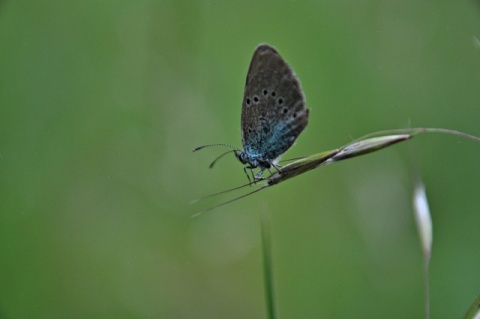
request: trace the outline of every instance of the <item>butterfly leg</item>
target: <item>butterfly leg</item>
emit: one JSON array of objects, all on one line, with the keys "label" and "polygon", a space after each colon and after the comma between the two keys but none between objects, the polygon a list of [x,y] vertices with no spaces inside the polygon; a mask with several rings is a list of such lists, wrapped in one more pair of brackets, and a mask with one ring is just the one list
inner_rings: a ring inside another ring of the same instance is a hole
[{"label": "butterfly leg", "polygon": [[261,175],[262,175],[265,170],[263,167],[261,170],[254,175],[254,182],[260,181],[264,179]]},{"label": "butterfly leg", "polygon": [[272,164],[272,167],[278,172],[276,173],[281,173],[280,170],[282,167],[281,165],[276,164]]},{"label": "butterfly leg", "polygon": [[[265,179],[261,176],[265,170],[265,168],[263,168],[258,172],[255,175],[253,172],[253,168],[257,168],[247,165],[245,166],[244,167],[244,171],[248,179],[250,185],[255,184],[259,181],[263,180]],[[248,174],[247,169],[251,171],[250,172],[251,176]]]},{"label": "butterfly leg", "polygon": [[251,170],[248,166],[244,166],[244,172],[247,177],[248,180],[250,185],[252,184],[250,177],[247,171],[247,169],[250,169],[251,172]]},{"label": "butterfly leg", "polygon": [[[250,186],[253,184],[256,184],[257,181],[262,180],[263,180],[263,178],[259,176],[263,171],[263,170],[254,175],[253,171],[253,167],[249,166],[244,166],[244,171],[248,179]],[[251,178],[247,171],[247,169],[250,170]]]}]

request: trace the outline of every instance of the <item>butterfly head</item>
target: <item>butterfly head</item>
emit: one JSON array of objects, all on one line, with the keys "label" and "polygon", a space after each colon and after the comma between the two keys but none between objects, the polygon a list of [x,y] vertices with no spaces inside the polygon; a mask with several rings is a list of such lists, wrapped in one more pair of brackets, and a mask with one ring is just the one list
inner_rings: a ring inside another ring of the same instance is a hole
[{"label": "butterfly head", "polygon": [[248,164],[253,168],[258,167],[258,165],[257,161],[250,156],[249,155],[248,153],[242,150],[234,150],[235,157],[243,164]]}]

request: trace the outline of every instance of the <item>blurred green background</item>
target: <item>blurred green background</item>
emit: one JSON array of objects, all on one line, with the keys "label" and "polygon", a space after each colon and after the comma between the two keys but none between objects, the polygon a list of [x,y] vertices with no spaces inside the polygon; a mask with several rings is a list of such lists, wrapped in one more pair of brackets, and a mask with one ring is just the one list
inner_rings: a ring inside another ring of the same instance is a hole
[{"label": "blurred green background", "polygon": [[476,1],[243,1],[0,1],[0,318],[266,318],[259,225],[262,212],[271,216],[275,288],[279,318],[423,318],[422,257],[410,204],[416,172],[420,173],[426,185],[434,223],[434,245],[431,266],[432,318],[460,318],[480,290],[480,191],[480,144],[448,135],[428,134],[382,151],[314,171],[243,200],[192,219],[194,213],[236,194],[227,195],[189,206],[190,200],[247,182],[241,164],[229,155],[210,171],[207,164],[225,149],[210,149],[192,154],[194,146],[219,142],[240,146],[240,111],[247,68],[254,49],[261,41],[274,45],[295,70],[302,83],[311,112],[309,126],[284,158],[313,154],[342,145],[365,134],[379,130],[422,126],[450,128],[480,135],[480,3]]}]

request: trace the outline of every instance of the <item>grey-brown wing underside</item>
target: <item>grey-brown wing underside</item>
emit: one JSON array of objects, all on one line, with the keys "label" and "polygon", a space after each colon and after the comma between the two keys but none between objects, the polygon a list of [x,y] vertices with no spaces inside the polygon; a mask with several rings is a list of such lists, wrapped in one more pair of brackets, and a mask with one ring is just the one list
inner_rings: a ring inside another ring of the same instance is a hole
[{"label": "grey-brown wing underside", "polygon": [[299,81],[290,67],[282,58],[277,51],[268,45],[264,44],[257,47],[252,58],[247,76],[242,109],[241,123],[242,127],[242,140],[245,151],[250,154],[259,155],[262,159],[270,162],[277,158],[292,146],[295,140],[308,123],[309,110],[305,106],[305,99]]}]

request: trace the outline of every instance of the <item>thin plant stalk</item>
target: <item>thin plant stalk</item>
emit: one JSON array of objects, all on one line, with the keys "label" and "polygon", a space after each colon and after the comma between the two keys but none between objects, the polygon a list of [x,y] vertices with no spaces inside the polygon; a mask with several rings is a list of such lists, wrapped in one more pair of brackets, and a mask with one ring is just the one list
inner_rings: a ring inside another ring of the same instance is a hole
[{"label": "thin plant stalk", "polygon": [[269,215],[266,212],[262,214],[261,225],[262,250],[263,256],[264,281],[266,302],[267,306],[267,317],[270,319],[275,319],[276,317],[274,294],[273,270],[272,263],[270,225]]}]

